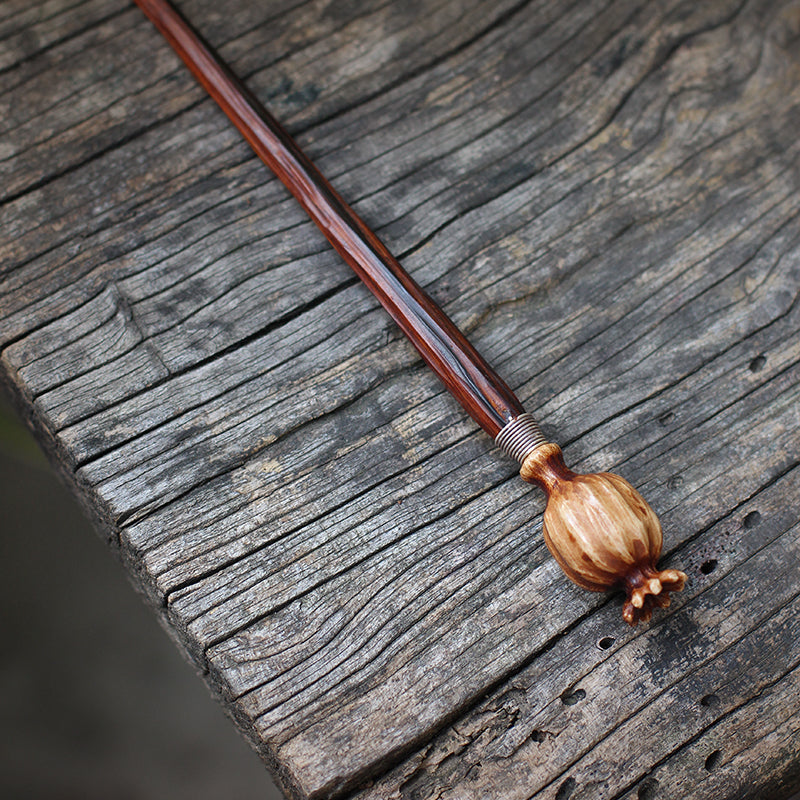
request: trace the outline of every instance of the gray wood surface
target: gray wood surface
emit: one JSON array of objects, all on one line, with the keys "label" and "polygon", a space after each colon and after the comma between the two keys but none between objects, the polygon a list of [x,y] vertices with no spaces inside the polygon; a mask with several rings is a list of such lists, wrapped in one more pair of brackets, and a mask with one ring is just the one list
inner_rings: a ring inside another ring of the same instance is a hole
[{"label": "gray wood surface", "polygon": [[151,602],[292,797],[423,798],[781,798],[800,787],[800,306],[800,143],[800,4],[796,2],[499,2],[418,0],[412,3],[187,0],[180,7],[293,132],[321,168],[502,374],[578,469],[618,471],[641,490],[663,519],[666,563],[688,572],[688,588],[647,626],[624,627],[618,597],[585,593],[565,581],[541,542],[541,500],[428,373],[396,329],[133,6],[123,0],[7,0],[0,8],[0,373],[45,447]]}]

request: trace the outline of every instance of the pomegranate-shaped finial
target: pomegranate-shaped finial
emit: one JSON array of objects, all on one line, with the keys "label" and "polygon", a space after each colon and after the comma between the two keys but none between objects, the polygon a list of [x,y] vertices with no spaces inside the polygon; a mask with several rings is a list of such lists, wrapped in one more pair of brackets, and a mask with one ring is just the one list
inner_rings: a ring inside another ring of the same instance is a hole
[{"label": "pomegranate-shaped finial", "polygon": [[545,541],[550,551],[569,578],[582,588],[593,591],[604,591],[621,587],[626,593],[622,616],[630,625],[649,620],[654,606],[665,607],[670,603],[669,592],[682,590],[686,579],[685,573],[672,569],[659,571],[656,566],[662,547],[662,531],[657,517],[645,500],[629,483],[617,475],[607,473],[575,474],[565,466],[560,447],[549,442],[537,446],[524,460],[520,473],[525,481],[537,483],[548,493],[543,528]]}]

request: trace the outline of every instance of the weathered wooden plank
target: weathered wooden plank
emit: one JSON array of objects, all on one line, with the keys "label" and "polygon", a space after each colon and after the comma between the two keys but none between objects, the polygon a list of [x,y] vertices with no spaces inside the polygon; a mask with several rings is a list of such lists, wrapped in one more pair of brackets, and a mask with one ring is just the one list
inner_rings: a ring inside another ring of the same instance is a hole
[{"label": "weathered wooden plank", "polygon": [[[800,269],[796,124],[800,110],[797,7],[776,2],[685,4],[607,0],[572,4],[464,2],[254,5],[236,0],[230,4],[186,3],[184,10],[294,130],[322,168],[507,378],[578,465],[590,470],[614,466],[643,489],[664,520],[668,558],[693,576],[675,611],[644,631],[619,632],[616,604],[566,585],[540,543],[536,501],[420,365],[406,343],[132,9],[87,1],[57,33],[56,23],[17,39],[3,102],[13,102],[4,187],[0,332],[2,375],[119,546],[122,557],[291,793],[307,798],[340,794],[397,763],[365,796],[427,797],[514,796],[621,796],[675,783],[699,798],[737,789],[748,764],[763,786],[791,784],[795,759],[787,742],[796,725],[796,703],[774,719],[775,759],[762,766],[755,741],[738,753],[721,745],[743,725],[793,696],[795,573],[768,591],[748,589],[767,572],[768,556],[797,562],[798,348]],[[697,713],[699,679],[719,685],[726,674],[733,688]],[[769,633],[780,643],[770,661],[755,660]],[[664,734],[658,749],[636,747],[655,726]],[[698,753],[722,753],[698,780]]]},{"label": "weathered wooden plank", "polygon": [[[798,471],[797,467],[710,528],[709,536],[696,539],[681,549],[681,565],[690,574],[690,586],[667,617],[647,631],[622,631],[616,624],[617,609],[608,603],[552,645],[390,775],[356,796],[363,798],[406,797],[538,797],[619,797],[629,787],[653,786],[651,797],[662,797],[652,782],[683,797],[716,797],[714,784],[704,767],[705,758],[716,748],[706,744],[710,740],[727,749],[726,761],[737,752],[737,739],[718,734],[734,719],[747,715],[748,704],[757,708],[764,693],[796,669],[800,656],[797,647],[797,532]],[[751,773],[745,780],[727,785],[733,797],[750,788],[757,791],[782,774],[780,765],[756,774]],[[797,716],[796,704],[791,703],[785,717]],[[758,590],[769,575],[771,592]],[[684,772],[680,783],[673,779],[672,769]],[[698,751],[706,753],[701,759],[689,757]],[[660,763],[662,772],[650,770]]]}]

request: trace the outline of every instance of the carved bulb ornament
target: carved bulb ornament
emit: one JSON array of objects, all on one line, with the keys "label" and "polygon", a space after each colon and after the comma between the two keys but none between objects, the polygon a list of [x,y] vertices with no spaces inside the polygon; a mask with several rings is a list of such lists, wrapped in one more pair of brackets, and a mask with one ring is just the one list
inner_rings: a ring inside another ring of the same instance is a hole
[{"label": "carved bulb ornament", "polygon": [[539,484],[547,494],[543,529],[546,545],[567,576],[580,587],[592,591],[606,591],[620,587],[626,594],[622,616],[630,625],[649,620],[654,607],[667,607],[670,601],[669,593],[683,589],[686,578],[684,573],[674,569],[658,570],[656,564],[662,550],[662,532],[658,518],[642,496],[623,478],[609,473],[577,474],[566,468],[559,445],[547,442],[534,449],[524,460],[519,474],[525,481]]}]

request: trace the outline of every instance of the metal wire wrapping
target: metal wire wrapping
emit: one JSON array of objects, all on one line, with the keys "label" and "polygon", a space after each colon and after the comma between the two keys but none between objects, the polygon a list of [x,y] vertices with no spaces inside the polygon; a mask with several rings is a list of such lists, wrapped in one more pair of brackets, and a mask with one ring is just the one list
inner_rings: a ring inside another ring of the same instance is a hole
[{"label": "metal wire wrapping", "polygon": [[521,464],[534,449],[548,441],[541,431],[537,423],[530,413],[523,413],[506,424],[497,435],[495,442],[498,447]]}]

